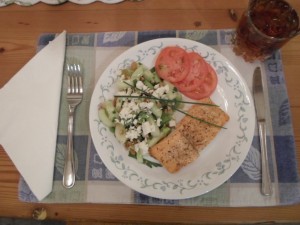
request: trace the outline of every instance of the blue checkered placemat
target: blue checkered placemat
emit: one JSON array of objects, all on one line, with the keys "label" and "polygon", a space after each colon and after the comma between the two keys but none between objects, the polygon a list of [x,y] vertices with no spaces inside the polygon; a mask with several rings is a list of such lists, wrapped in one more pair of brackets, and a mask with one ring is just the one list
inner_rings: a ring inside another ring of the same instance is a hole
[{"label": "blue checkered placemat", "polygon": [[[56,161],[54,171],[54,184],[52,193],[42,202],[47,203],[102,203],[135,204],[173,205],[192,206],[223,206],[227,207],[248,206],[267,206],[295,204],[300,202],[300,184],[297,172],[296,152],[291,118],[290,107],[285,82],[280,52],[275,53],[273,57],[263,63],[247,63],[233,54],[231,44],[232,30],[187,30],[181,31],[165,30],[163,31],[141,31],[67,34],[67,41],[66,60],[76,58],[82,62],[84,69],[84,83],[86,92],[83,100],[76,112],[75,135],[74,141],[75,157],[77,167],[76,184],[71,190],[64,189],[61,184],[63,167],[67,138],[67,125],[66,83],[64,78],[61,102],[59,127],[58,132],[56,154]],[[104,165],[96,151],[91,138],[88,119],[89,111],[89,105],[94,86],[101,74],[113,59],[134,45],[150,40],[165,37],[178,37],[194,40],[210,46],[218,51],[230,60],[241,73],[250,89],[252,91],[252,74],[256,66],[260,66],[263,70],[264,78],[267,85],[268,106],[267,110],[269,114],[268,125],[268,144],[271,175],[274,193],[271,197],[265,197],[260,193],[261,178],[260,153],[259,142],[256,130],[250,151],[242,165],[232,177],[218,188],[204,195],[184,200],[166,200],[149,197],[132,190],[116,179],[113,175]],[[36,202],[37,200],[21,177],[19,185],[19,197],[21,201]],[[48,42],[54,39],[55,34],[43,34],[40,38],[38,44],[39,49],[48,44]]]}]

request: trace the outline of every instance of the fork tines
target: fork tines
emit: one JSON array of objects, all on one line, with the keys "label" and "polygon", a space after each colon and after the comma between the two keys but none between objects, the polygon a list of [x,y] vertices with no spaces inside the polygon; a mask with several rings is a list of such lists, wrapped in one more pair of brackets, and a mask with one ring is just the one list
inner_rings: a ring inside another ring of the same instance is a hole
[{"label": "fork tines", "polygon": [[82,78],[81,76],[73,75],[68,75],[68,93],[77,94],[82,94],[83,92]]}]

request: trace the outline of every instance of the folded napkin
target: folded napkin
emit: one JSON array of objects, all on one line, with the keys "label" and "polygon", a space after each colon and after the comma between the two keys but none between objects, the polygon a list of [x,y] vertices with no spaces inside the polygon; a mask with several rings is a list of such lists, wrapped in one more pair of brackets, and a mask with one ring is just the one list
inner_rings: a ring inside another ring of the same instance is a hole
[{"label": "folded napkin", "polygon": [[39,201],[49,194],[52,189],[54,164],[57,132],[62,78],[65,54],[66,36],[66,32],[64,31],[31,59],[0,91],[0,103],[1,107],[0,126],[0,142],[22,176]]}]

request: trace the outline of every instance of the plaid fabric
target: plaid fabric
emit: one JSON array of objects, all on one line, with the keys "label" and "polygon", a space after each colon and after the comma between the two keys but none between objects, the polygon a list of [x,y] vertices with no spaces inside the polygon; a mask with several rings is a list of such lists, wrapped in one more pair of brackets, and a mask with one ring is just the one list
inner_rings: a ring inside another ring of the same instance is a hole
[{"label": "plaid fabric", "polygon": [[[296,153],[289,102],[286,88],[280,52],[275,53],[272,58],[262,63],[258,62],[250,64],[245,62],[233,53],[230,45],[233,32],[232,30],[204,30],[200,31],[192,30],[179,31],[171,30],[163,30],[165,31],[119,32],[91,33],[68,34],[67,43],[66,60],[76,57],[84,66],[84,76],[85,93],[84,98],[77,110],[76,115],[74,144],[77,169],[76,184],[71,190],[64,189],[61,184],[67,137],[67,122],[66,83],[64,78],[61,102],[59,128],[58,132],[53,192],[42,202],[47,203],[111,203],[198,206],[223,206],[227,207],[250,206],[269,206],[294,204],[300,202],[300,183],[298,178],[295,151]],[[126,50],[135,45],[153,39],[164,37],[178,37],[194,40],[210,46],[218,51],[230,60],[240,72],[252,91],[252,74],[256,66],[260,66],[263,70],[264,78],[267,85],[268,106],[267,111],[269,115],[267,122],[268,126],[267,134],[271,176],[274,194],[270,197],[262,196],[260,190],[261,181],[259,140],[256,129],[251,148],[244,162],[235,174],[221,186],[206,194],[185,200],[166,200],[149,197],[134,191],[117,180],[109,170],[104,165],[96,151],[91,138],[88,119],[89,111],[89,105],[94,86],[101,74],[113,59]],[[21,201],[36,202],[37,200],[21,177],[19,187],[19,197]],[[55,38],[55,34],[44,34],[39,38],[38,47],[42,48]]]}]

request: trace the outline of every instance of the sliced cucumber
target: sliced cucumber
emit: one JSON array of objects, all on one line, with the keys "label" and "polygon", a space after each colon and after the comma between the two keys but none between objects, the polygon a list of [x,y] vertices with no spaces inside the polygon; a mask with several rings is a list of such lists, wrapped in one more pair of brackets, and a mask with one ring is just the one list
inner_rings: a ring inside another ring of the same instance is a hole
[{"label": "sliced cucumber", "polygon": [[139,80],[139,78],[143,75],[144,71],[143,66],[139,66],[133,73],[131,77],[131,80]]},{"label": "sliced cucumber", "polygon": [[175,101],[175,107],[178,108],[183,108],[184,104],[181,102],[179,101],[182,101],[182,97],[181,93],[177,92],[176,91],[176,95],[175,100],[179,100],[177,101]]},{"label": "sliced cucumber", "polygon": [[98,112],[98,116],[101,122],[108,127],[114,127],[114,122],[110,120],[105,109],[103,108],[101,108]]},{"label": "sliced cucumber", "polygon": [[143,82],[148,88],[153,89],[154,89],[154,87],[151,83],[150,81],[146,80],[143,81]]},{"label": "sliced cucumber", "polygon": [[154,73],[153,71],[153,78],[155,83],[161,83],[161,79],[160,78],[155,71]]},{"label": "sliced cucumber", "polygon": [[169,121],[173,120],[172,119],[172,115],[171,115],[168,113],[162,113],[161,120],[161,124],[164,125],[168,125]]},{"label": "sliced cucumber", "polygon": [[137,160],[139,163],[143,163],[143,156],[142,151],[143,150],[139,149],[136,156]]},{"label": "sliced cucumber", "polygon": [[176,98],[177,97],[177,93],[178,93],[175,89],[175,88],[172,84],[165,82],[168,84],[169,88],[169,90],[167,94],[168,99],[172,100]]},{"label": "sliced cucumber", "polygon": [[[116,85],[117,85],[117,89],[120,91],[125,90],[130,86],[128,84],[132,85],[133,85],[133,81],[131,80],[122,80],[118,79]],[[127,84],[125,83],[129,83]]]},{"label": "sliced cucumber", "polygon": [[147,143],[149,147],[151,147],[155,145],[157,143],[163,138],[167,136],[171,131],[172,130],[168,127],[163,127],[159,135],[155,137],[152,137],[150,140],[149,138]]},{"label": "sliced cucumber", "polygon": [[154,137],[158,137],[160,135],[160,131],[159,128],[155,122],[154,124],[151,124],[155,127],[154,131],[151,132],[151,135]]},{"label": "sliced cucumber", "polygon": [[150,115],[146,112],[140,112],[138,115],[137,119],[139,123],[143,123],[143,122],[147,121]]},{"label": "sliced cucumber", "polygon": [[174,85],[169,82],[165,80],[163,82],[164,85],[168,85],[169,86],[169,90],[172,91],[174,91],[172,90],[176,87]]},{"label": "sliced cucumber", "polygon": [[152,136],[155,137],[159,136],[160,134],[160,130],[156,123],[156,122],[153,117],[149,117],[148,122],[152,125],[150,126],[154,126],[154,129],[151,133]]},{"label": "sliced cucumber", "polygon": [[157,104],[154,103],[152,108],[151,109],[152,113],[157,117],[155,118],[160,118],[161,117],[163,112],[162,113],[162,109],[159,108]]},{"label": "sliced cucumber", "polygon": [[113,101],[111,100],[107,100],[109,101],[105,101],[102,106],[106,111],[106,113],[108,117],[111,121],[114,121],[116,118],[116,109],[113,104]]},{"label": "sliced cucumber", "polygon": [[115,135],[118,141],[122,144],[124,144],[126,141],[126,132],[125,128],[122,124],[118,123],[117,123],[115,127]]},{"label": "sliced cucumber", "polygon": [[154,83],[154,77],[153,73],[150,72],[152,71],[150,71],[147,69],[145,70],[143,75],[145,79],[149,82]]},{"label": "sliced cucumber", "polygon": [[123,100],[122,98],[116,98],[116,102],[115,105],[116,111],[120,112],[124,101]]}]

